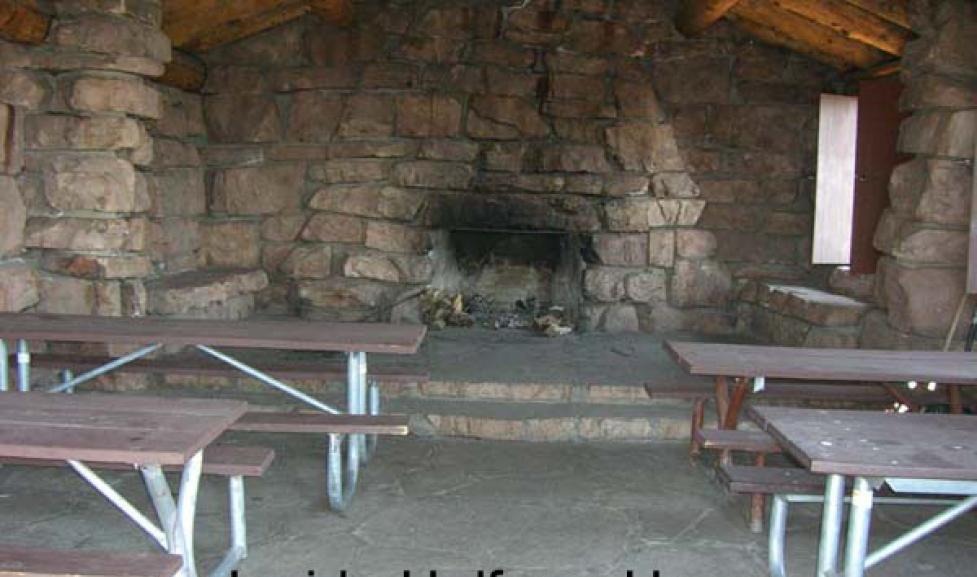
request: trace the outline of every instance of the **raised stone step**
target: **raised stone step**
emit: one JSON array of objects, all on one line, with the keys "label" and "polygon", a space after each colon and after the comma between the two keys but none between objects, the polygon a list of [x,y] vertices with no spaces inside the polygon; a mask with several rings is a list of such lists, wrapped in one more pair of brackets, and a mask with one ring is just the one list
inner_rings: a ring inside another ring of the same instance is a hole
[{"label": "raised stone step", "polygon": [[220,319],[234,320],[248,317],[253,313],[255,301],[254,293],[268,286],[267,274],[261,270],[227,269],[216,269],[185,272],[164,277],[146,284],[149,314],[187,318]]},{"label": "raised stone step", "polygon": [[851,348],[857,347],[861,320],[873,306],[848,296],[840,295],[809,287],[761,282],[750,282],[742,289],[739,295],[741,320],[753,331],[775,344],[790,346],[828,347]]}]

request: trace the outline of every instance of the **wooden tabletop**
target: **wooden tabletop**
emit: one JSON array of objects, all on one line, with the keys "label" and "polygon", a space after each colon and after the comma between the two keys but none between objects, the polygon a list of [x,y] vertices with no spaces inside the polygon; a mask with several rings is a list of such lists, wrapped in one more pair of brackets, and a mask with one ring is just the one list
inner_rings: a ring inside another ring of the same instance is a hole
[{"label": "wooden tabletop", "polygon": [[182,465],[195,453],[209,444],[247,411],[247,402],[227,400],[157,398],[127,395],[23,393],[0,393],[0,457],[56,459],[116,463]]},{"label": "wooden tabletop", "polygon": [[977,354],[964,352],[873,350],[857,349],[825,349],[666,341],[663,345],[676,362],[691,374],[736,377],[758,377],[809,380],[865,381],[872,382],[895,381],[900,382],[911,381],[977,385]]},{"label": "wooden tabletop", "polygon": [[782,447],[804,466],[815,473],[873,477],[893,477],[926,479],[977,480],[977,417],[968,415],[927,414],[911,413],[901,414],[864,411],[821,410],[763,406],[749,408],[751,415],[761,427],[774,437]]},{"label": "wooden tabletop", "polygon": [[155,317],[130,318],[40,314],[0,313],[0,338],[17,339],[139,344],[198,345],[298,350],[407,354],[415,354],[424,337],[427,327],[416,325],[398,325],[382,323],[343,323],[310,321],[301,319],[220,321],[216,320],[185,320]]}]

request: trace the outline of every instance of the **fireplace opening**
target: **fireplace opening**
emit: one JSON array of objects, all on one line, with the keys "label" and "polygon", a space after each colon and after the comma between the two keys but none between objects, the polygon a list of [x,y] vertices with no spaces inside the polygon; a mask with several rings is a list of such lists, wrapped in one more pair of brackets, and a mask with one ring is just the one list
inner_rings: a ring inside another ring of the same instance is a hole
[{"label": "fireplace opening", "polygon": [[[533,328],[535,322],[551,314],[553,322],[565,327],[575,327],[579,317],[583,268],[581,234],[553,232],[503,231],[456,229],[447,232],[443,249],[443,262],[436,285],[443,293],[461,297],[455,303],[474,324],[494,328]],[[547,327],[536,327],[543,332]]]}]

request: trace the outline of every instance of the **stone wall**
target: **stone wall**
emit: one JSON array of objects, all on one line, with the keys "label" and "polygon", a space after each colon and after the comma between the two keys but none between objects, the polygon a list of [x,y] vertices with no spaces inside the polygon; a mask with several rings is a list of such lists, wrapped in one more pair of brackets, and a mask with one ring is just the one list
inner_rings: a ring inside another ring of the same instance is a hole
[{"label": "stone wall", "polygon": [[[891,207],[886,211],[875,234],[875,246],[887,255],[878,264],[876,298],[883,310],[870,313],[865,322],[862,337],[863,347],[902,348],[941,348],[964,290],[972,191],[973,162],[977,129],[977,7],[973,3],[953,0],[933,4],[919,2],[913,25],[921,37],[908,45],[902,66],[905,90],[901,106],[913,114],[901,125],[899,149],[915,157],[894,169],[889,188]],[[956,336],[963,337],[971,315],[972,302],[964,311]]]},{"label": "stone wall", "polygon": [[148,212],[153,204],[145,175],[153,163],[153,148],[147,126],[162,115],[161,95],[144,77],[159,75],[170,56],[170,43],[160,30],[160,3],[146,0],[139,2],[111,3],[80,1],[50,3],[54,15],[46,44],[34,48],[0,41],[0,132],[5,140],[0,148],[0,219],[0,310],[17,311],[30,307],[42,312],[110,315],[141,314],[146,304],[142,281],[154,272],[148,253]]},{"label": "stone wall", "polygon": [[672,29],[668,3],[633,0],[533,0],[524,3],[466,2],[376,2],[356,3],[357,22],[351,29],[336,29],[310,17],[206,54],[209,70],[204,102],[209,144],[202,151],[208,170],[208,221],[201,227],[202,259],[209,266],[263,266],[274,281],[262,298],[266,307],[340,319],[408,319],[415,315],[409,297],[432,280],[440,231],[460,225],[566,231],[586,235],[592,243],[584,279],[585,325],[610,330],[689,328],[730,331],[735,323],[728,304],[736,280],[755,277],[798,278],[807,274],[816,101],[827,71],[801,58],[759,45],[719,24],[705,39],[685,40]]}]

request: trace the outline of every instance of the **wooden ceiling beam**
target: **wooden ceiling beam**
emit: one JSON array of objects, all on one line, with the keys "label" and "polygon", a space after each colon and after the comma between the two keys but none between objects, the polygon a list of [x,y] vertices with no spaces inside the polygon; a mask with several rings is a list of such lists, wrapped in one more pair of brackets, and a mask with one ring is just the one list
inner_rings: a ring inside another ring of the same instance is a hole
[{"label": "wooden ceiling beam", "polygon": [[676,28],[684,35],[688,37],[696,36],[704,31],[730,11],[740,0],[684,0],[676,16]]},{"label": "wooden ceiling beam", "polygon": [[50,23],[50,17],[40,12],[34,7],[34,3],[18,0],[0,0],[0,38],[15,42],[31,44],[38,44],[43,42],[46,37]]},{"label": "wooden ceiling beam", "polygon": [[206,79],[206,67],[205,63],[191,54],[178,50],[172,50],[172,60],[166,65],[163,75],[156,79],[160,83],[187,91],[199,92],[202,88]]},{"label": "wooden ceiling beam", "polygon": [[759,40],[777,46],[781,46],[793,51],[804,55],[817,61],[828,65],[839,70],[847,70],[852,69],[852,64],[846,60],[836,55],[821,51],[805,43],[800,42],[766,25],[752,21],[732,13],[729,18],[735,25]]},{"label": "wooden ceiling beam", "polygon": [[895,56],[901,56],[906,42],[912,38],[911,32],[843,0],[771,0],[776,6],[804,17],[851,39],[874,47]]},{"label": "wooden ceiling beam", "polygon": [[906,30],[912,29],[908,13],[908,0],[844,0],[850,4],[856,6]]},{"label": "wooden ceiling beam", "polygon": [[763,35],[763,39],[811,55],[823,55],[819,59],[841,69],[854,67],[869,68],[887,59],[886,53],[851,39],[829,28],[789,11],[783,9],[771,0],[740,0],[732,12],[739,20],[748,22],[743,26],[756,35]]},{"label": "wooden ceiling beam", "polygon": [[274,9],[224,23],[219,26],[212,27],[198,33],[184,42],[179,47],[192,52],[203,52],[222,45],[257,34],[268,29],[281,25],[298,18],[310,12],[310,8],[307,2],[303,0],[279,2]]},{"label": "wooden ceiling beam", "polygon": [[353,21],[353,8],[351,0],[309,0],[310,7],[312,12],[327,22],[340,26],[347,26]]}]

